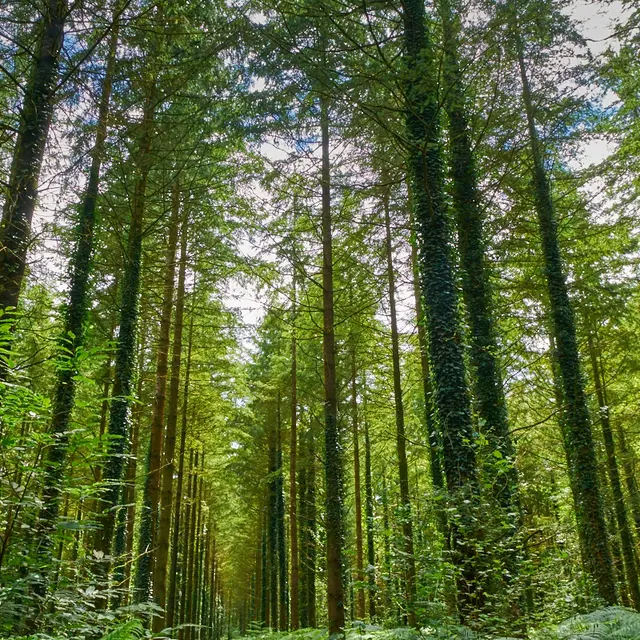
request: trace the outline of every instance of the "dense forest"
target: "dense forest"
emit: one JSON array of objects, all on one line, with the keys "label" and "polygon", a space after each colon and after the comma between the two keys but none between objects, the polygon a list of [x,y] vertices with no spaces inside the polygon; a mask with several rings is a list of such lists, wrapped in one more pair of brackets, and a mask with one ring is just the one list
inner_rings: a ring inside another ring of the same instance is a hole
[{"label": "dense forest", "polygon": [[0,15],[0,637],[47,640],[159,638],[214,640],[223,638],[388,640],[521,638],[583,640],[640,639],[640,8],[634,0],[114,0],[2,0]]}]

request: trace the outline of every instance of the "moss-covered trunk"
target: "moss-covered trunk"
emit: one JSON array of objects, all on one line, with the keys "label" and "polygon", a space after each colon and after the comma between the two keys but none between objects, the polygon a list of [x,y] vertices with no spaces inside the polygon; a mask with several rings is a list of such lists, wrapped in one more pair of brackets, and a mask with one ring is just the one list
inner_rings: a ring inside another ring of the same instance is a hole
[{"label": "moss-covered trunk", "polygon": [[[96,531],[95,549],[106,557],[110,554],[115,525],[116,508],[121,494],[124,459],[128,437],[128,416],[132,391],[136,337],[138,321],[138,300],[140,287],[143,223],[147,182],[152,160],[150,152],[154,126],[155,110],[155,90],[151,89],[146,98],[140,132],[140,138],[136,157],[138,173],[133,196],[127,251],[122,279],[119,330],[115,362],[115,376],[110,413],[109,428],[110,437],[106,461],[104,466],[103,477],[107,485],[101,496],[101,511],[98,517],[100,528]],[[96,565],[103,574],[108,568],[108,563],[103,561]]]},{"label": "moss-covered trunk", "polygon": [[[478,417],[490,448],[501,456],[499,464],[490,466],[493,495],[506,514],[515,514],[518,510],[518,483],[514,460],[514,448],[509,430],[501,370],[497,357],[498,352],[489,277],[487,270],[485,241],[483,231],[483,213],[478,190],[478,181],[470,131],[465,106],[465,99],[458,56],[459,49],[457,16],[453,12],[449,0],[438,0],[443,27],[444,47],[445,108],[448,118],[450,149],[450,171],[452,179],[452,192],[458,239],[458,245],[462,274],[462,289],[470,330],[470,361],[473,368],[473,388]],[[515,533],[514,521],[508,532]],[[515,566],[510,562],[512,572]]]},{"label": "moss-covered trunk", "polygon": [[516,19],[512,17],[513,34],[517,52],[533,167],[534,196],[543,253],[551,316],[563,401],[564,440],[573,483],[575,510],[583,551],[583,562],[596,584],[600,595],[610,606],[618,602],[597,471],[597,462],[579,355],[574,313],[569,297],[559,243],[557,222],[551,187],[544,164],[542,151],[536,127],[534,106],[525,63],[523,44],[517,29]]},{"label": "moss-covered trunk", "polygon": [[439,128],[439,107],[436,78],[433,69],[433,53],[426,25],[424,4],[419,0],[404,0],[403,8],[406,73],[406,123],[408,160],[419,250],[420,287],[427,323],[436,405],[443,439],[443,463],[449,492],[460,514],[453,552],[459,574],[458,585],[459,611],[463,619],[481,604],[473,541],[478,527],[472,512],[477,505],[478,484],[470,401],[467,383],[452,263],[444,185],[444,167]]},{"label": "moss-covered trunk", "polygon": [[[76,359],[84,343],[84,326],[87,313],[88,289],[94,242],[95,213],[103,154],[107,132],[112,81],[118,40],[118,22],[116,18],[111,34],[106,67],[101,91],[95,140],[91,156],[92,160],[86,189],[79,213],[76,242],[71,263],[70,293],[65,315],[64,328],[60,339],[61,347],[60,364],[58,368],[53,403],[51,430],[52,442],[47,451],[44,463],[45,471],[42,496],[42,506],[36,524],[37,553],[47,555],[51,543],[50,536],[56,525],[69,437],[69,427],[75,399],[76,379],[78,373]],[[34,582],[33,588],[36,595],[43,597],[46,591],[48,564],[45,560],[39,571],[40,579]],[[111,368],[107,362],[107,373]],[[108,377],[105,385],[108,390]]]},{"label": "moss-covered trunk", "polygon": [[[30,77],[25,88],[16,143],[14,150],[8,184],[4,196],[2,224],[0,231],[0,314],[8,309],[17,307],[26,265],[26,255],[31,242],[31,226],[38,195],[38,182],[41,170],[44,151],[52,117],[59,73],[60,54],[64,37],[64,29],[69,10],[66,0],[46,0],[42,10],[42,17],[37,27],[39,38]],[[6,368],[0,367],[0,377],[6,376]]]}]

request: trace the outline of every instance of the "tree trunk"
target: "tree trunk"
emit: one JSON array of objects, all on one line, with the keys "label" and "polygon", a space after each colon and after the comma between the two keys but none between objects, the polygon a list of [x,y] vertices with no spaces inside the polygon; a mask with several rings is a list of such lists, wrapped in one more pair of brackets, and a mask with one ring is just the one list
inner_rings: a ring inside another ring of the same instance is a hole
[{"label": "tree trunk", "polygon": [[[444,38],[444,69],[446,89],[445,107],[449,122],[450,162],[453,201],[458,237],[458,245],[462,271],[462,289],[470,330],[470,361],[474,371],[474,397],[477,404],[477,413],[490,448],[501,456],[501,465],[490,465],[493,495],[506,514],[516,513],[518,509],[518,482],[514,459],[515,452],[509,431],[502,376],[497,356],[498,351],[489,278],[486,265],[486,250],[483,232],[483,214],[480,199],[475,161],[466,111],[458,55],[459,50],[457,17],[452,11],[449,0],[439,0]],[[516,522],[511,522],[510,533],[516,533]],[[510,562],[512,571],[516,563]],[[505,470],[504,461],[509,463]]]},{"label": "tree trunk", "polygon": [[300,514],[301,534],[300,538],[301,560],[300,610],[301,628],[314,628],[316,624],[316,593],[315,589],[317,553],[316,540],[316,474],[313,431],[311,425],[305,431],[301,439],[302,461],[300,472]]},{"label": "tree trunk", "polygon": [[[44,464],[45,472],[41,509],[36,524],[37,554],[47,554],[51,543],[50,537],[56,525],[69,437],[69,426],[75,398],[75,380],[78,373],[76,359],[79,352],[84,343],[84,325],[86,317],[88,285],[94,241],[95,211],[98,193],[101,167],[107,131],[111,90],[118,38],[118,22],[116,17],[111,34],[108,54],[99,107],[97,127],[87,187],[79,214],[76,244],[71,262],[72,270],[68,305],[66,311],[64,328],[60,341],[63,349],[60,358],[62,362],[58,369],[53,404],[53,414],[50,430],[53,441],[47,452]],[[47,580],[47,564],[40,567],[39,578],[33,584],[34,593],[41,597],[45,596]]]},{"label": "tree trunk", "polygon": [[[418,339],[423,386],[425,425],[429,445],[430,467],[430,473],[433,491],[436,496],[444,496],[446,490],[443,472],[442,449],[441,435],[438,430],[433,399],[433,391],[428,351],[429,347],[419,283],[418,260],[416,244],[414,240],[411,244],[411,254],[413,278],[413,289],[416,312]],[[438,529],[443,538],[445,551],[450,551],[449,530],[446,513],[441,504],[441,500],[437,500],[434,507]],[[409,224],[413,229],[413,219]]]},{"label": "tree trunk", "polygon": [[[126,505],[126,532],[124,566],[124,578],[122,587],[123,597],[123,602],[128,602],[133,561],[133,552],[135,532],[136,494],[136,481],[142,409],[138,403],[133,409],[132,414],[133,433],[131,439],[130,454],[125,473],[125,484],[123,490],[123,505]],[[145,346],[144,331],[140,343],[138,365],[139,370],[136,397],[140,401],[142,397],[144,380],[143,371],[143,355]]]},{"label": "tree trunk", "polygon": [[[103,476],[108,485],[101,497],[101,512],[98,517],[100,527],[96,532],[95,549],[106,557],[110,554],[115,524],[115,515],[121,491],[125,449],[128,436],[128,417],[135,357],[135,347],[138,319],[138,299],[140,287],[143,222],[147,181],[152,162],[150,151],[154,125],[155,109],[155,90],[151,89],[146,99],[141,127],[137,166],[138,172],[132,206],[127,252],[122,283],[119,331],[116,355],[115,376],[109,423],[110,438]],[[108,571],[108,563],[103,561],[97,565],[100,572]]]},{"label": "tree trunk", "polygon": [[368,565],[367,569],[368,581],[369,615],[371,623],[376,620],[376,587],[375,554],[373,492],[371,462],[371,445],[369,431],[369,423],[365,414],[365,484],[366,506],[367,536],[367,559]]},{"label": "tree trunk", "polygon": [[276,426],[277,430],[276,451],[276,457],[277,473],[276,480],[278,543],[279,618],[279,629],[283,631],[288,629],[288,600],[287,577],[287,564],[286,541],[285,532],[286,528],[285,521],[285,512],[283,478],[282,453],[282,442],[281,399],[280,394],[278,391],[277,406],[277,419]]},{"label": "tree trunk", "polygon": [[435,398],[443,439],[444,467],[448,488],[460,513],[459,529],[452,539],[456,541],[453,558],[459,572],[458,584],[459,610],[463,621],[481,604],[473,541],[477,525],[473,511],[479,505],[476,461],[473,447],[474,435],[469,394],[467,386],[456,293],[448,238],[449,234],[444,187],[443,162],[438,123],[439,102],[436,92],[437,83],[428,57],[433,53],[426,26],[424,4],[419,0],[404,0],[403,7],[407,71],[406,94],[406,117],[409,149],[408,154],[419,245],[419,267],[421,279],[421,291],[429,333],[430,353],[434,376]]},{"label": "tree trunk", "polygon": [[309,628],[308,617],[308,558],[310,538],[308,531],[307,519],[308,511],[308,469],[309,459],[307,443],[309,442],[306,430],[302,432],[300,440],[300,462],[298,466],[298,479],[299,515],[300,528],[299,535],[300,561],[300,600],[299,604],[300,618],[300,628]]},{"label": "tree trunk", "polygon": [[[191,519],[193,487],[196,481],[194,462],[194,449],[190,450],[189,470],[187,484],[185,516],[180,572],[181,582],[180,603],[181,603],[178,623],[182,625],[187,622],[186,617],[187,590],[188,586],[189,575],[191,540],[192,535],[191,528]],[[179,630],[179,639],[183,640],[186,632],[184,628]],[[196,453],[195,464],[197,466],[197,455]]]},{"label": "tree trunk", "polygon": [[290,491],[289,498],[290,502],[289,507],[291,561],[290,580],[290,605],[291,631],[298,630],[300,625],[299,608],[299,562],[298,539],[297,490],[296,480],[297,476],[297,418],[298,414],[297,401],[297,347],[296,336],[297,296],[296,286],[297,266],[294,255],[292,286],[292,326],[291,349],[291,417],[289,487]]},{"label": "tree trunk", "polygon": [[382,472],[382,493],[381,497],[383,517],[383,529],[384,533],[383,537],[384,559],[384,570],[386,573],[386,580],[384,602],[385,615],[390,617],[391,609],[392,564],[391,557],[391,544],[389,508],[388,495],[386,481],[386,471]]},{"label": "tree trunk", "polygon": [[400,362],[400,354],[395,297],[395,280],[393,267],[392,244],[389,205],[389,196],[388,192],[384,196],[383,203],[386,240],[386,251],[388,286],[391,328],[394,393],[396,428],[396,438],[400,492],[402,532],[403,536],[403,556],[407,619],[409,626],[416,627],[415,601],[416,593],[415,576],[416,578],[411,502],[410,498],[403,401]]},{"label": "tree trunk", "polygon": [[[170,388],[163,461],[161,502],[159,515],[158,538],[153,578],[153,586],[154,602],[163,610],[167,609],[166,616],[158,614],[154,618],[153,632],[158,633],[163,629],[165,624],[170,627],[173,623],[174,604],[170,599],[168,607],[166,600],[167,570],[173,499],[173,479],[175,467],[174,461],[177,429],[181,363],[186,270],[188,217],[185,209],[182,222],[180,260],[175,312]],[[184,446],[181,440],[181,455],[184,451]],[[177,183],[175,187],[177,193],[178,188]],[[171,594],[175,598],[175,591]]]},{"label": "tree trunk", "polygon": [[[262,520],[261,563],[262,568],[261,597],[261,620],[268,630],[270,626],[269,585],[269,551],[268,546],[269,524],[268,520],[267,509],[265,508],[263,514]],[[267,496],[267,506],[269,501]]]},{"label": "tree trunk", "polygon": [[[17,308],[26,265],[26,255],[31,242],[30,234],[32,219],[38,195],[38,183],[44,151],[52,117],[58,78],[60,55],[63,42],[65,21],[69,12],[66,0],[47,0],[43,9],[43,14],[38,26],[41,32],[37,50],[21,108],[19,129],[13,156],[8,186],[5,193],[2,223],[0,231],[0,313]],[[6,369],[1,367],[0,377],[6,376]]]},{"label": "tree trunk", "polygon": [[269,473],[269,482],[268,486],[269,500],[267,512],[268,532],[268,554],[269,596],[268,600],[270,629],[278,631],[279,614],[278,605],[278,500],[277,496],[278,484],[276,480],[277,468],[277,430],[274,417],[269,411],[268,437]]},{"label": "tree trunk", "polygon": [[[193,573],[190,581],[191,591],[188,600],[190,607],[189,623],[193,624],[198,624],[198,604],[200,592],[201,563],[203,536],[203,526],[202,513],[203,493],[204,479],[201,474],[199,479],[199,483],[196,506],[197,512],[195,535],[195,553],[193,557]],[[196,630],[192,628],[189,632],[189,637],[194,639]],[[204,454],[202,454],[201,470],[204,470]]]},{"label": "tree trunk", "polygon": [[607,469],[613,500],[613,504],[617,527],[620,537],[626,580],[635,610],[640,610],[640,588],[638,582],[638,576],[635,558],[633,539],[626,509],[616,454],[614,438],[610,422],[609,408],[605,396],[604,376],[600,370],[598,353],[591,332],[588,336],[588,343],[596,395],[599,407],[600,421],[606,453]]},{"label": "tree trunk", "polygon": [[[188,529],[188,555],[185,551],[183,587],[182,599],[183,597],[181,623],[182,625],[191,623],[191,606],[193,594],[193,585],[195,558],[195,551],[197,536],[197,503],[199,472],[198,461],[199,463],[199,451],[195,452],[194,464],[191,482],[191,492],[189,498],[189,522],[187,523]],[[187,640],[191,637],[191,629],[188,625],[184,630],[184,639]]]},{"label": "tree trunk", "polygon": [[[156,358],[156,376],[149,444],[149,468],[145,480],[141,518],[136,580],[136,602],[145,602],[150,600],[152,582],[155,571],[154,563],[157,549],[158,537],[157,527],[159,519],[163,439],[171,323],[175,282],[175,266],[179,224],[180,204],[180,194],[175,180],[172,189],[172,202],[165,263],[162,304]],[[156,616],[153,625],[163,624],[162,616]],[[153,593],[154,601],[157,595]],[[164,560],[166,568],[166,554]]]},{"label": "tree trunk", "polygon": [[351,351],[351,403],[353,438],[354,456],[354,483],[355,505],[356,551],[356,580],[360,583],[356,590],[356,616],[358,620],[364,620],[365,614],[365,594],[362,586],[364,582],[362,508],[360,474],[359,427],[358,415],[356,374],[355,345],[353,345]]},{"label": "tree trunk", "polygon": [[[175,503],[175,512],[173,526],[170,580],[170,586],[167,604],[166,627],[174,628],[176,610],[179,574],[178,569],[178,558],[182,510],[182,501],[184,474],[184,464],[188,418],[188,407],[193,337],[194,315],[192,311],[190,321],[187,354],[186,370],[183,394],[182,411],[182,420],[180,440],[178,475],[177,481]],[[180,363],[181,357],[178,351],[178,346],[174,340],[174,358],[177,356]],[[186,251],[181,247],[181,259],[185,257],[184,264],[186,264]],[[171,372],[179,378],[179,372],[174,368]],[[186,242],[186,233],[182,238],[182,243]],[[183,278],[182,272],[183,262],[181,262],[181,278]],[[172,366],[175,367],[176,363],[175,358]],[[184,575],[184,559],[182,570]],[[183,226],[183,234],[185,230]]]},{"label": "tree trunk", "polygon": [[344,584],[342,550],[343,542],[343,474],[339,426],[337,420],[337,400],[333,278],[332,233],[330,188],[329,129],[328,99],[322,95],[320,99],[322,146],[322,215],[323,281],[323,339],[325,438],[325,489],[326,493],[325,516],[327,566],[327,608],[329,623],[329,635],[344,633],[345,616],[344,605]]},{"label": "tree trunk", "polygon": [[526,114],[533,165],[533,178],[535,193],[535,204],[542,244],[551,313],[564,406],[565,439],[569,464],[573,469],[575,493],[575,509],[579,532],[584,550],[582,561],[596,583],[600,595],[608,605],[617,603],[617,597],[611,557],[597,472],[597,462],[579,355],[574,314],[569,297],[559,245],[557,223],[550,185],[546,172],[535,123],[535,113],[525,63],[523,48],[514,17],[513,23],[522,87],[522,97]]}]

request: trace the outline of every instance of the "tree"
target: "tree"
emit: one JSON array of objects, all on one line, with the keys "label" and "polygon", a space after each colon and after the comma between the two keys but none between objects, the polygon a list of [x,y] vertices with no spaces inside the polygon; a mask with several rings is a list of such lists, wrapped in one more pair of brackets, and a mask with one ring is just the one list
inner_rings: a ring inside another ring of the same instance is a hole
[{"label": "tree", "polygon": [[584,561],[596,583],[601,597],[612,605],[617,599],[597,472],[597,464],[580,362],[573,309],[568,294],[558,239],[557,224],[549,180],[545,170],[536,125],[522,42],[516,22],[511,20],[522,86],[522,99],[526,114],[533,167],[533,182],[535,194],[535,204],[544,256],[550,308],[563,396],[563,424],[568,465],[573,478],[574,498],[579,531],[583,547]]},{"label": "tree", "polygon": [[[407,71],[406,90],[406,112],[409,166],[419,245],[418,260],[422,295],[429,334],[431,360],[433,367],[435,400],[443,436],[444,468],[449,492],[455,496],[456,506],[464,506],[464,500],[474,503],[477,490],[476,466],[469,394],[465,378],[465,369],[459,334],[459,323],[449,247],[447,241],[447,217],[444,196],[443,166],[437,118],[438,107],[434,82],[426,84],[420,80],[422,72],[433,73],[426,65],[432,55],[426,27],[423,5],[412,0],[403,4],[404,35]],[[467,514],[460,528],[469,529],[453,537],[459,541],[454,549],[460,570],[458,585],[460,610],[463,617],[480,604],[473,548],[467,536],[472,535],[470,518]]]},{"label": "tree", "polygon": [[57,90],[60,55],[63,42],[65,22],[68,16],[68,8],[66,0],[47,0],[38,24],[39,40],[29,79],[25,88],[19,128],[3,210],[0,261],[0,308],[4,312],[17,307],[26,267],[26,256],[30,241],[30,229],[37,196],[37,186],[53,111],[54,100]]}]

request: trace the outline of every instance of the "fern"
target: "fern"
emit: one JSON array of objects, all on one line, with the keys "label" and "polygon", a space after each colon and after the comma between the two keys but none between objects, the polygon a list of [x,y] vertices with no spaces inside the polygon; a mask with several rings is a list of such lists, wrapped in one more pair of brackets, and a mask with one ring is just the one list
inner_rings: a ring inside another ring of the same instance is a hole
[{"label": "fern", "polygon": [[586,614],[576,616],[562,623],[552,630],[546,630],[539,636],[540,640],[640,640],[640,613],[620,607],[609,607]]},{"label": "fern", "polygon": [[132,620],[116,628],[102,638],[102,640],[138,640],[144,637],[144,630],[143,626],[139,620]]}]

